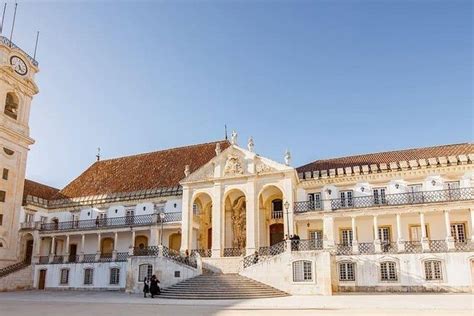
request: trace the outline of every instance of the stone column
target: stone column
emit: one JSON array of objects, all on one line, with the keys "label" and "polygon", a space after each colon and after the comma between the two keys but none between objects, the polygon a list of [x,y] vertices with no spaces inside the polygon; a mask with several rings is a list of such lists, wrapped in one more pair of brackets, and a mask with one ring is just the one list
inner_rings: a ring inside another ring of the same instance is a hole
[{"label": "stone column", "polygon": [[114,245],[112,255],[112,261],[115,261],[117,257],[117,250],[118,236],[118,232],[115,232],[114,235]]},{"label": "stone column", "polygon": [[379,239],[378,228],[378,219],[377,215],[374,215],[373,218],[373,224],[374,244],[375,252],[377,253],[381,253],[382,251],[381,244],[381,240]]},{"label": "stone column", "polygon": [[221,231],[223,227],[222,223],[223,221],[223,212],[222,207],[223,209],[222,194],[222,187],[221,183],[214,183],[214,191],[212,205],[212,257],[221,257],[222,239],[223,232]]},{"label": "stone column", "polygon": [[81,234],[81,246],[80,251],[79,262],[82,262],[84,259],[85,240],[85,234]]},{"label": "stone column", "polygon": [[429,246],[429,242],[427,236],[425,220],[425,217],[423,212],[420,212],[420,223],[422,235],[421,242],[423,252],[424,251],[429,251],[430,247]]},{"label": "stone column", "polygon": [[352,242],[352,251],[354,254],[358,254],[359,252],[358,240],[356,222],[356,216],[352,216],[351,220],[352,228],[353,239]]},{"label": "stone column", "polygon": [[328,215],[324,215],[323,218],[323,245],[324,249],[330,249],[334,248],[335,244],[334,235],[334,219],[332,216]]},{"label": "stone column", "polygon": [[100,260],[101,252],[101,233],[97,233],[97,240],[96,257],[96,261],[99,261]]},{"label": "stone column", "polygon": [[161,233],[161,225],[160,228],[159,228],[155,226],[150,229],[150,237],[149,246],[157,246],[160,244],[162,244],[161,239],[162,238]]},{"label": "stone column", "polygon": [[69,252],[70,236],[68,235],[66,235],[65,252],[64,257],[63,259],[66,264],[69,260]]},{"label": "stone column", "polygon": [[246,209],[246,255],[250,255],[254,253],[257,249],[257,222],[256,215],[258,214],[257,210],[257,204],[258,198],[254,195],[258,194],[255,189],[255,182],[250,180],[247,184]]},{"label": "stone column", "polygon": [[402,235],[401,216],[398,212],[396,215],[396,220],[397,238],[397,246],[398,252],[404,252],[405,250],[405,246],[404,239]]},{"label": "stone column", "polygon": [[444,212],[444,216],[446,233],[446,241],[447,249],[450,250],[454,250],[455,248],[454,239],[451,233],[451,224],[450,220],[449,211],[445,210]]},{"label": "stone column", "polygon": [[190,191],[188,187],[183,187],[182,204],[182,216],[181,233],[182,231],[181,239],[181,252],[185,252],[186,250],[190,250],[191,245],[190,241],[192,234],[192,229],[193,225],[192,220],[192,201],[190,201],[191,197]]},{"label": "stone column", "polygon": [[55,236],[52,236],[51,243],[50,254],[49,258],[49,262],[52,263],[54,258],[55,252]]},{"label": "stone column", "polygon": [[34,243],[34,251],[33,255],[34,255],[32,259],[33,259],[32,263],[39,263],[39,261],[41,253],[41,239],[37,230],[36,229],[33,233]]}]

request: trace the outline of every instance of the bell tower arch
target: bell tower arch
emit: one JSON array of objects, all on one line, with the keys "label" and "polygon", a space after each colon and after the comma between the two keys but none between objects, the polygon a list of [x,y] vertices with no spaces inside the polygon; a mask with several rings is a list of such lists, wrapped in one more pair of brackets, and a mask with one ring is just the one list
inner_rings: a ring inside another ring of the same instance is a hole
[{"label": "bell tower arch", "polygon": [[4,36],[0,36],[0,172],[1,176],[0,181],[0,238],[2,242],[0,246],[0,267],[4,266],[19,259],[19,248],[18,237],[20,208],[22,204],[27,157],[29,148],[35,141],[30,137],[29,124],[30,107],[33,98],[39,91],[35,81],[35,76],[38,71],[38,62]]}]

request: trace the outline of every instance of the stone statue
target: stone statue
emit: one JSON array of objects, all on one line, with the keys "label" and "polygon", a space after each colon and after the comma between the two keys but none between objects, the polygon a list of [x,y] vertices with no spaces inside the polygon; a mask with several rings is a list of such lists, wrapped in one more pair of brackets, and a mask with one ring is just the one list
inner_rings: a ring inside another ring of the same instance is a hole
[{"label": "stone statue", "polygon": [[220,143],[216,143],[215,151],[216,155],[216,156],[220,154],[221,152],[221,150]]},{"label": "stone statue", "polygon": [[289,150],[287,149],[284,156],[285,164],[285,165],[289,166],[291,162],[291,155]]},{"label": "stone statue", "polygon": [[247,145],[248,149],[250,152],[254,152],[254,141],[252,137],[251,136],[248,140],[248,144]]},{"label": "stone statue", "polygon": [[233,145],[237,145],[237,139],[238,135],[236,131],[234,130],[231,135],[231,144]]},{"label": "stone statue", "polygon": [[224,174],[227,175],[243,174],[243,170],[239,157],[235,155],[229,155],[225,164],[224,169]]},{"label": "stone statue", "polygon": [[232,206],[232,224],[233,240],[232,245],[233,243],[233,248],[245,249],[246,245],[246,212],[245,197],[242,197],[236,200]]},{"label": "stone statue", "polygon": [[188,177],[190,174],[190,167],[189,165],[185,165],[185,169],[184,171],[185,177]]}]

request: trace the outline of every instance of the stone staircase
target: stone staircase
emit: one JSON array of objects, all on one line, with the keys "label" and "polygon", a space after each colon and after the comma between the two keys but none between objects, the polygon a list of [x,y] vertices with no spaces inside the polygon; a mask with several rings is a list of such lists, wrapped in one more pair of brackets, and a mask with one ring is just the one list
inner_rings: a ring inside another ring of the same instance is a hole
[{"label": "stone staircase", "polygon": [[33,288],[33,269],[30,263],[20,262],[0,269],[0,292],[5,291],[11,291],[29,289]]},{"label": "stone staircase", "polygon": [[159,296],[160,298],[179,299],[243,299],[266,298],[287,296],[288,294],[274,288],[237,274],[204,274],[199,276],[189,279],[162,290],[162,292]]}]

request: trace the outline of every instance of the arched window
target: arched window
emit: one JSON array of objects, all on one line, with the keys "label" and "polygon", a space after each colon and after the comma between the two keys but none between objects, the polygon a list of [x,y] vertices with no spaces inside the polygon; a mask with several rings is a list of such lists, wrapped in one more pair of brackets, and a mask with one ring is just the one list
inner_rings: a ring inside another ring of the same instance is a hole
[{"label": "arched window", "polygon": [[380,268],[381,280],[384,281],[397,281],[398,277],[396,267],[396,263],[392,261],[385,261],[387,262],[383,262],[380,264]]},{"label": "arched window", "polygon": [[312,264],[312,262],[307,260],[300,260],[292,263],[293,271],[293,282],[309,282],[313,281]]},{"label": "arched window", "polygon": [[428,260],[424,262],[425,275],[425,279],[428,280],[441,280],[443,279],[442,270],[442,262],[438,260]]},{"label": "arched window", "polygon": [[346,261],[348,262],[343,262],[339,263],[338,268],[339,266],[339,280],[342,281],[355,281],[355,263],[351,262]]},{"label": "arched window", "polygon": [[139,270],[138,279],[139,282],[143,282],[146,276],[147,280],[149,281],[151,277],[153,272],[153,266],[150,264],[143,264],[139,266]]},{"label": "arched window", "polygon": [[11,118],[16,120],[18,116],[18,106],[19,102],[18,97],[14,94],[10,92],[8,93],[7,93],[5,102],[4,113]]}]

